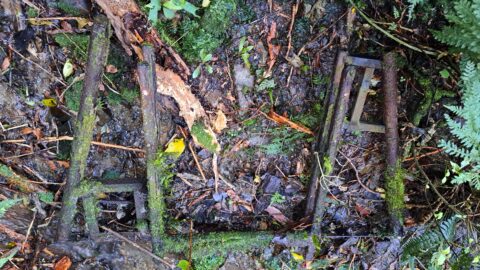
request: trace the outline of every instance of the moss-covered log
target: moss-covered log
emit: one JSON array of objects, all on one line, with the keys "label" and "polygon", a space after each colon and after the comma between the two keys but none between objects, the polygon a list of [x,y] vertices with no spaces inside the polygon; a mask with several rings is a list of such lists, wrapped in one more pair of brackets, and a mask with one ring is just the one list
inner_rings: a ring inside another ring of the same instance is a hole
[{"label": "moss-covered log", "polygon": [[84,177],[89,150],[92,139],[95,117],[95,103],[98,93],[98,89],[106,62],[108,54],[111,33],[109,20],[104,16],[97,16],[94,23],[91,34],[88,52],[88,59],[86,67],[86,73],[80,103],[80,107],[74,130],[74,138],[72,145],[70,167],[63,196],[63,205],[60,214],[60,220],[57,238],[62,241],[68,239],[72,222],[76,211],[76,205],[79,197],[74,194],[75,189]]},{"label": "moss-covered log", "polygon": [[39,186],[32,183],[26,178],[14,172],[10,167],[6,166],[7,165],[0,164],[0,176],[4,177],[7,181],[8,184],[13,186],[19,189],[20,191],[28,193],[33,192],[44,192],[48,191],[40,186]]},{"label": "moss-covered log", "polygon": [[158,126],[161,112],[157,110],[155,98],[156,88],[155,57],[154,47],[145,44],[142,48],[143,52],[144,62],[140,63],[137,68],[138,74],[138,80],[140,85],[144,135],[147,164],[147,174],[148,202],[149,210],[150,230],[152,237],[152,245],[154,253],[159,254],[163,248],[162,239],[164,235],[164,222],[163,217],[165,210],[165,203],[162,185],[160,178],[160,172],[155,164],[156,154],[159,149],[159,137],[160,129]]},{"label": "moss-covered log", "polygon": [[383,70],[384,83],[383,85],[385,97],[384,119],[385,123],[386,149],[386,162],[387,168],[385,174],[386,200],[394,232],[398,234],[402,232],[403,224],[403,212],[405,207],[404,202],[404,187],[402,170],[398,162],[398,146],[399,142],[398,125],[398,119],[397,98],[398,94],[396,58],[395,53],[391,52],[384,55]]}]

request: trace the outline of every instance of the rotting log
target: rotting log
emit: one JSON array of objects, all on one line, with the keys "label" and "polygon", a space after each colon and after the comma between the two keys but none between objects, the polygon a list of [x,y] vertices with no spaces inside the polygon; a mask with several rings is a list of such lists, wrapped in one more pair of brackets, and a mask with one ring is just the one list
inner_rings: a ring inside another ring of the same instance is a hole
[{"label": "rotting log", "polygon": [[154,163],[156,159],[157,152],[161,146],[158,141],[160,130],[159,126],[160,112],[157,108],[155,96],[157,87],[156,84],[155,61],[155,53],[154,48],[150,45],[143,45],[142,48],[144,61],[138,64],[137,71],[141,94],[141,104],[143,120],[143,125],[146,155],[147,173],[147,181],[148,195],[147,197],[149,210],[150,230],[152,237],[152,246],[154,254],[159,254],[163,248],[162,239],[164,235],[164,222],[163,217],[165,210],[165,203],[162,185],[160,182],[160,173]]},{"label": "rotting log", "polygon": [[92,140],[95,117],[95,104],[101,79],[108,54],[111,33],[109,20],[104,15],[99,15],[95,19],[90,38],[86,71],[80,103],[79,111],[74,129],[74,139],[72,143],[70,166],[62,201],[63,205],[60,214],[60,219],[57,238],[60,241],[68,240],[72,223],[76,210],[76,206],[78,198],[74,191],[84,177],[90,145]]},{"label": "rotting log", "polygon": [[399,143],[398,124],[398,120],[397,97],[398,95],[396,58],[394,52],[390,52],[385,55],[383,60],[383,84],[385,100],[384,101],[384,116],[385,126],[386,148],[386,166],[385,176],[386,198],[387,205],[393,229],[395,234],[401,234],[403,230],[403,212],[405,208],[404,201],[404,186],[402,169],[398,160],[398,147]]},{"label": "rotting log", "polygon": [[22,192],[28,193],[35,192],[46,192],[47,190],[42,187],[31,182],[26,178],[16,173],[9,167],[5,165],[1,164],[0,165],[0,176],[4,177],[7,181],[8,184],[13,186],[17,188]]},{"label": "rotting log", "polygon": [[[343,71],[345,64],[345,58],[348,54],[344,51],[339,51],[337,55],[335,71],[331,86],[325,98],[320,122],[323,126],[322,131],[318,134],[317,143],[317,152],[319,156],[323,156],[327,150],[328,144],[328,139],[330,135],[332,119],[334,114],[335,106],[340,86]],[[313,170],[311,175],[306,207],[305,216],[309,216],[313,214],[316,200],[319,182],[319,177],[321,173],[321,169],[319,166],[318,162],[314,162],[313,166]]]},{"label": "rotting log", "polygon": [[354,79],[355,79],[356,69],[352,66],[347,66],[344,71],[345,75],[341,86],[335,106],[334,114],[331,118],[331,128],[328,140],[328,147],[325,152],[325,155],[316,154],[315,160],[319,169],[321,174],[318,178],[319,186],[316,198],[315,207],[313,218],[311,234],[316,234],[320,233],[321,225],[321,220],[325,212],[325,201],[328,189],[328,183],[327,179],[331,177],[333,172],[333,168],[336,160],[337,148],[342,136],[341,135],[342,127],[346,116],[348,103]]}]

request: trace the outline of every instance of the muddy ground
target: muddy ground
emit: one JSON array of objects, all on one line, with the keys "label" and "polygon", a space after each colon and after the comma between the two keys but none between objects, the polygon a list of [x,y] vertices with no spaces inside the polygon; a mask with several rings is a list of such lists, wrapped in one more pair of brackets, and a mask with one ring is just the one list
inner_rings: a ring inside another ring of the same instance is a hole
[{"label": "muddy ground", "polygon": [[[380,59],[383,52],[399,48],[369,28],[358,17],[351,26],[346,23],[350,10],[342,1],[302,1],[292,32],[289,31],[292,9],[296,1],[240,1],[239,10],[226,34],[227,39],[213,54],[211,75],[204,70],[199,77],[188,81],[194,94],[212,117],[219,111],[226,115],[227,125],[217,136],[222,148],[218,156],[219,189],[215,191],[215,177],[212,164],[214,156],[208,151],[192,144],[197,163],[188,147],[176,162],[175,171],[176,175],[167,192],[168,218],[168,232],[172,234],[199,233],[234,230],[247,231],[278,231],[286,228],[290,231],[305,231],[311,223],[302,221],[316,137],[279,124],[266,117],[270,109],[318,133],[323,101],[333,72],[335,56],[339,49],[348,49],[350,54]],[[108,240],[96,242],[86,240],[84,215],[79,211],[72,228],[72,238],[84,241],[70,246],[48,246],[53,244],[62,190],[69,164],[70,141],[47,142],[44,138],[74,135],[72,127],[76,112],[68,104],[76,97],[68,94],[74,87],[67,88],[73,82],[62,77],[62,69],[67,58],[73,60],[75,68],[72,78],[81,77],[85,61],[72,55],[72,49],[61,47],[53,35],[65,33],[88,33],[90,26],[80,27],[76,20],[52,20],[43,25],[26,21],[27,11],[38,8],[37,18],[71,16],[51,1],[1,1],[16,4],[3,11],[0,26],[0,59],[9,58],[10,65],[3,67],[0,85],[0,124],[0,161],[18,173],[25,176],[54,198],[46,199],[37,192],[8,212],[0,224],[30,238],[23,250],[7,264],[7,270],[17,266],[26,269],[52,269],[62,254],[67,253],[76,269],[153,269],[160,266],[149,257],[123,242]],[[329,207],[321,225],[325,237],[318,259],[324,266],[339,269],[398,269],[399,240],[391,235],[384,197],[384,134],[351,132],[345,125],[335,167],[336,177],[329,182]],[[103,109],[98,112],[93,140],[111,145],[126,146],[128,150],[92,145],[89,155],[86,177],[93,179],[146,178],[145,154],[136,150],[144,147],[139,96],[134,94],[127,98],[125,92],[118,98],[108,80],[101,89]],[[436,145],[428,135],[442,115],[441,111],[426,115],[418,126],[411,125],[412,113],[422,94],[408,89],[414,77],[407,68],[399,72],[405,83],[401,85],[399,118],[403,152],[410,157],[409,144],[422,139],[425,151]],[[272,245],[262,250],[228,254],[220,269],[293,269],[302,264],[288,248]],[[100,203],[99,224],[118,232],[136,232],[135,212],[131,193],[105,194]],[[407,231],[416,229],[431,218],[430,202],[434,207],[440,207],[437,199],[418,182],[413,174],[407,174]],[[114,67],[118,69],[112,83],[119,92],[120,85],[138,91],[135,78],[135,60],[125,54],[117,40],[113,37],[111,58],[121,58],[123,62]],[[361,119],[383,124],[381,79],[377,74],[378,85],[373,87]],[[270,75],[265,78],[269,57],[267,39],[273,23],[277,25],[274,43],[280,50]],[[180,130],[185,124],[172,100],[165,100],[170,112],[177,113],[166,133],[167,138],[182,137]],[[424,162],[428,176],[441,178],[445,168],[440,161],[446,157],[441,154]],[[24,195],[1,178],[1,198],[12,198]],[[241,37],[247,37],[245,43],[254,48],[249,52],[250,70],[246,67],[238,48]],[[91,19],[90,7],[81,1],[68,1],[80,7],[80,16]],[[1,232],[1,249],[6,250],[11,242],[19,241]],[[406,62],[423,61],[399,49]],[[48,107],[46,100],[54,97],[58,103],[56,107]],[[410,158],[402,166],[409,171],[415,166]],[[290,59],[301,52],[300,61]],[[144,246],[149,241],[136,239]],[[202,168],[205,178],[201,175],[198,166]],[[192,71],[198,64],[190,64]],[[94,6],[93,13],[101,11]],[[358,79],[353,89],[358,89]]]}]

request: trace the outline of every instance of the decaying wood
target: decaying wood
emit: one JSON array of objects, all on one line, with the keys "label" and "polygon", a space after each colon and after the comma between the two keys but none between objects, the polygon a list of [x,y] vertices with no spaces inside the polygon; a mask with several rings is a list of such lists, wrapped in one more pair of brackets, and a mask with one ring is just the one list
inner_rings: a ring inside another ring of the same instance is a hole
[{"label": "decaying wood", "polygon": [[[330,135],[332,118],[334,114],[335,106],[340,86],[342,76],[342,72],[345,66],[344,61],[347,54],[345,51],[339,51],[337,55],[335,71],[331,87],[330,87],[325,99],[323,108],[327,108],[322,113],[320,121],[323,127],[321,131],[318,135],[317,142],[318,144],[316,149],[320,157],[323,157],[327,150],[328,142]],[[311,175],[305,215],[308,216],[312,215],[314,210],[319,181],[318,181],[321,171],[318,163],[314,161],[314,168]]]},{"label": "decaying wood", "polygon": [[157,63],[173,62],[172,68],[177,68],[179,72],[185,78],[190,75],[189,68],[178,54],[169,46],[162,41],[154,27],[149,27],[149,23],[147,17],[143,14],[135,1],[131,0],[120,1],[116,0],[96,0],[96,2],[103,10],[112,23],[116,35],[129,55],[131,55],[133,50],[139,59],[143,59],[143,54],[140,48],[140,44],[146,41],[154,46],[157,57]]},{"label": "decaying wood", "polygon": [[74,130],[74,137],[71,154],[70,167],[63,197],[63,205],[60,214],[60,220],[57,238],[62,241],[67,240],[69,236],[72,222],[76,211],[76,206],[78,199],[74,194],[74,190],[84,177],[87,159],[92,139],[95,119],[95,103],[98,93],[98,89],[106,62],[108,54],[111,33],[110,28],[110,24],[107,18],[101,15],[96,17],[91,34],[88,52],[88,58],[86,68],[86,73],[80,103],[80,107]]},{"label": "decaying wood", "polygon": [[[157,86],[156,85],[155,61],[154,48],[148,44],[142,47],[144,61],[138,65],[137,69],[141,95],[141,104],[143,120],[143,126],[145,142],[145,146],[147,163],[147,178],[149,210],[150,230],[152,237],[152,245],[154,253],[159,254],[162,250],[162,238],[164,235],[164,226],[163,215],[165,211],[164,196],[158,168],[154,164],[157,152],[162,145],[159,145],[158,139],[160,130],[158,126],[161,111],[157,111],[155,98]],[[153,203],[156,201],[161,201],[161,203]]]},{"label": "decaying wood", "polygon": [[40,186],[33,183],[28,179],[16,173],[9,167],[5,165],[1,164],[0,165],[0,176],[4,177],[7,181],[8,184],[14,187],[19,189],[21,191],[26,193],[37,192],[47,192],[45,191],[47,190]]},{"label": "decaying wood", "polygon": [[404,205],[403,201],[404,195],[404,188],[403,177],[398,159],[398,147],[399,143],[398,124],[398,119],[397,98],[398,94],[397,77],[397,69],[395,61],[395,53],[391,52],[384,55],[383,72],[384,81],[383,85],[385,98],[384,103],[385,104],[384,113],[386,144],[386,164],[387,166],[385,175],[386,197],[387,204],[390,215],[393,228],[395,233],[401,233],[403,226],[403,217]]}]

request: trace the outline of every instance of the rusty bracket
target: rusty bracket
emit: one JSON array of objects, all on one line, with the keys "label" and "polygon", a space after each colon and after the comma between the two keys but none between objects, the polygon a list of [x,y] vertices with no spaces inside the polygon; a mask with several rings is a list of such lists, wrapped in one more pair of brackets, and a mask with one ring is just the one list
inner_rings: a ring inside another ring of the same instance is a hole
[{"label": "rusty bracket", "polygon": [[380,133],[385,133],[385,126],[383,125],[374,124],[361,122],[360,120],[366,100],[369,92],[371,80],[372,80],[375,69],[382,69],[382,64],[380,60],[364,58],[349,56],[345,57],[345,58],[345,64],[348,65],[365,68],[361,84],[355,103],[352,115],[350,122],[350,129],[354,131],[364,131]]},{"label": "rusty bracket", "polygon": [[[97,202],[96,193],[100,192],[102,193],[125,192],[133,192],[134,201],[137,223],[140,223],[145,221],[147,217],[146,202],[146,191],[145,180],[139,179],[118,179],[98,181],[101,183],[100,187],[95,189],[95,192],[92,191],[82,196],[82,201],[84,210],[84,214],[88,232],[91,239],[99,235],[99,228],[97,220]],[[122,202],[114,202],[117,204]]]}]

